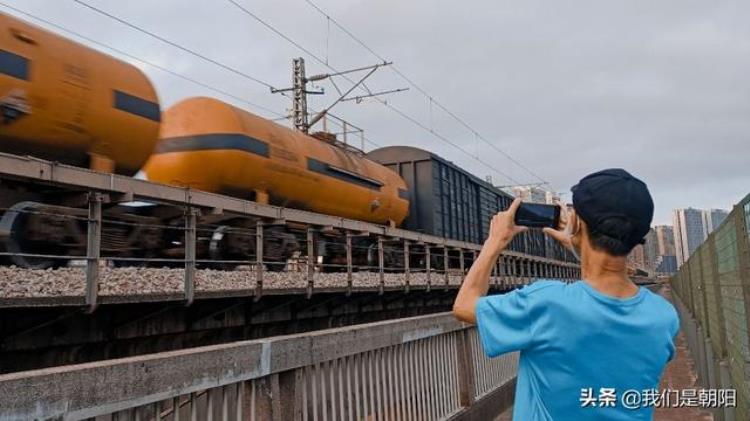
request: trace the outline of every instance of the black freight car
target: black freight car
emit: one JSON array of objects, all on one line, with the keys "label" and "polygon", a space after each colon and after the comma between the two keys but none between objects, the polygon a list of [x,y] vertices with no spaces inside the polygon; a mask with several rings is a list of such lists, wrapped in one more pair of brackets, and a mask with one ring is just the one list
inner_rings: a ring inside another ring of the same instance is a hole
[{"label": "black freight car", "polygon": [[[452,163],[430,152],[417,148],[405,146],[391,146],[374,150],[366,154],[369,158],[386,166],[397,172],[405,181],[409,187],[410,205],[409,214],[402,226],[406,229],[473,243],[482,243],[488,234],[490,221],[493,215],[509,206],[513,197]],[[557,244],[550,244],[540,230],[532,230],[515,238],[510,246],[511,250],[563,260],[570,260],[566,252]]]}]

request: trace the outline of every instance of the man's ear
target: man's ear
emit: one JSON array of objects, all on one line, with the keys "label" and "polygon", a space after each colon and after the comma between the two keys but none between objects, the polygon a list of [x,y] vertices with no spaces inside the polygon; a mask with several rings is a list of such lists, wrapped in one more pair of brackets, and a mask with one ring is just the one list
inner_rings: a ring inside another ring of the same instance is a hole
[{"label": "man's ear", "polygon": [[568,222],[570,225],[570,234],[573,238],[581,233],[581,226],[582,220],[578,216],[575,210],[571,210],[568,215]]},{"label": "man's ear", "polygon": [[573,213],[571,221],[573,225],[571,227],[571,240],[578,243],[579,245],[583,243],[583,239],[587,236],[588,231],[585,223],[577,214]]}]

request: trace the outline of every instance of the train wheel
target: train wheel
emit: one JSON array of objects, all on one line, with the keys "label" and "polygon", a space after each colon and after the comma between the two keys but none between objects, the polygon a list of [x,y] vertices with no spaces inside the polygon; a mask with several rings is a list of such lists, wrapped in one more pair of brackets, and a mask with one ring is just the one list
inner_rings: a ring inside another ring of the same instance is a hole
[{"label": "train wheel", "polygon": [[[53,210],[45,210],[45,205],[34,202],[19,202],[6,211],[0,220],[0,236],[7,252],[10,253],[9,259],[11,263],[21,267],[32,269],[40,269],[57,268],[67,265],[69,259],[63,257],[70,251],[64,244],[69,236],[70,227],[76,223],[57,209]],[[61,256],[60,258],[45,256]]]},{"label": "train wheel", "polygon": [[286,262],[270,262],[264,264],[267,270],[271,272],[279,272],[283,271],[286,267]]},{"label": "train wheel", "polygon": [[[237,244],[235,237],[232,233],[232,227],[228,226],[218,226],[213,232],[209,244],[209,254],[211,261],[204,266],[212,269],[221,270],[232,270],[237,267],[237,264],[221,262],[228,259],[233,255],[237,254],[238,249],[243,247]],[[240,260],[238,258],[230,260]]]}]

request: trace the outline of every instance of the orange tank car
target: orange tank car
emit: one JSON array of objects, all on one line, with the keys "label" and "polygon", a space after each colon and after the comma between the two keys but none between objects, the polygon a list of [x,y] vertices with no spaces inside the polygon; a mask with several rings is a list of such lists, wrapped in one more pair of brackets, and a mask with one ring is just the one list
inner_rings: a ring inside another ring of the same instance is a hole
[{"label": "orange tank car", "polygon": [[285,127],[215,99],[201,98],[186,99],[165,111],[159,143],[144,169],[149,180],[251,199],[276,205],[296,208],[371,222],[400,224],[406,216],[409,204],[405,182],[397,173],[356,153]]},{"label": "orange tank car", "polygon": [[151,153],[158,137],[160,110],[155,90],[144,74],[134,66],[4,14],[0,15],[0,152],[27,154],[74,165],[131,175],[140,169]]}]

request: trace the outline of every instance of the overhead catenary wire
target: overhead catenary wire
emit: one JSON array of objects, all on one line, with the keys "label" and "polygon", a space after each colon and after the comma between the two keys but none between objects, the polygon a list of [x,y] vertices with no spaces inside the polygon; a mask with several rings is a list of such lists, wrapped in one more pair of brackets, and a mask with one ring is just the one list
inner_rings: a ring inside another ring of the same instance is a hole
[{"label": "overhead catenary wire", "polygon": [[[252,81],[264,85],[270,89],[274,89],[273,85],[193,50],[166,38],[95,6],[89,4],[82,0],[72,0],[76,3],[122,24],[199,58]],[[340,72],[324,60],[271,25],[234,0],[226,0],[253,18],[264,26],[320,63],[336,72]],[[491,165],[483,161],[476,156],[471,154],[463,148],[433,130],[427,131],[476,160],[491,170],[514,183],[519,184],[519,182]],[[376,98],[387,107],[423,129],[428,129],[412,117],[388,103]],[[342,77],[351,83],[355,83],[348,77],[342,74]],[[365,140],[379,147],[370,139]],[[369,92],[368,88],[363,89]]]},{"label": "overhead catenary wire", "polygon": [[[45,24],[73,36],[133,60],[189,82],[212,91],[218,94],[263,111],[267,113],[271,116],[273,121],[289,120],[290,115],[280,113],[272,109],[233,94],[222,89],[180,73],[161,65],[130,53],[121,49],[97,40],[71,29],[29,12],[0,1],[0,6],[31,19]],[[367,137],[362,134],[362,139],[366,142],[378,147],[382,145]],[[343,127],[343,124],[335,120],[330,121],[339,127]],[[332,114],[330,115],[335,118],[341,118]]]},{"label": "overhead catenary wire", "polygon": [[[451,141],[445,136],[435,130],[428,127],[413,117],[389,103],[375,96],[376,100],[399,115],[412,123],[464,153],[497,174],[507,179],[516,184],[521,184],[518,180],[499,170],[492,165],[484,161],[456,143]],[[226,0],[231,4],[241,11],[249,16],[259,23],[309,56],[322,65],[336,72],[341,71],[331,65],[324,59],[315,54],[308,49],[285,34],[247,8],[238,3],[236,0]],[[340,76],[352,84],[356,83],[352,79],[345,75]],[[367,87],[363,86],[362,89],[369,93],[371,93]],[[338,26],[335,20],[331,17],[331,21]]]},{"label": "overhead catenary wire", "polygon": [[[220,62],[207,56],[139,26],[122,18],[97,7],[91,5],[81,0],[72,0],[75,2],[124,25],[158,40],[178,49],[240,76],[253,82],[258,83],[270,89],[274,89],[273,85],[258,78]],[[282,118],[288,118],[288,116],[238,97],[229,93],[210,86],[204,83],[197,81],[158,65],[141,59],[130,54],[74,32],[45,20],[39,18],[39,20],[59,28],[89,41],[105,47],[134,59],[155,67],[159,69],[197,84],[250,105],[264,110]],[[382,146],[366,136],[361,137],[367,142],[375,146]],[[6,6],[11,9],[16,10],[29,16],[33,16],[7,5]],[[337,121],[336,124],[342,127]],[[334,114],[330,115],[337,118]]]},{"label": "overhead catenary wire", "polygon": [[242,71],[211,58],[163,37],[108,12],[93,5],[89,4],[82,0],[73,0],[74,2],[121,23],[122,24],[152,37],[199,58],[214,64],[226,70],[250,80],[263,85],[274,90],[274,86]]},{"label": "overhead catenary wire", "polygon": [[[73,0],[74,2],[102,15],[187,53],[268,88],[273,89],[273,85],[260,79],[218,61],[141,27],[104,10],[80,0]],[[519,184],[519,182],[471,153],[438,132],[429,128],[393,105],[375,98],[399,115],[474,159],[491,170],[514,183]],[[206,84],[185,76],[153,63],[144,60],[84,36],[77,34],[83,38],[111,49],[134,59],[155,67],[179,77],[254,106],[264,109],[278,116],[283,116],[271,110],[235,96]],[[281,32],[233,0],[227,0],[269,29],[320,63],[337,72],[339,71],[303,46]],[[377,146],[381,146],[369,138],[365,138],[366,141]],[[344,74],[342,77],[351,83],[355,83]],[[17,10],[6,4],[6,7]],[[71,34],[76,32],[68,30]],[[363,89],[369,92],[368,88]]]},{"label": "overhead catenary wire", "polygon": [[[549,184],[543,178],[493,143],[487,139],[466,121],[435,99],[435,97],[420,86],[398,69],[396,65],[390,66],[390,69],[427,98],[432,106],[433,104],[447,114],[452,118],[493,149],[504,156],[513,163],[544,184]],[[323,10],[315,3],[311,0],[304,1],[325,17],[328,23],[332,23],[353,40],[381,61],[387,61],[384,57],[373,49],[343,25]]]},{"label": "overhead catenary wire", "polygon": [[0,5],[17,13],[60,30],[64,32],[129,58],[194,84],[210,90],[214,92],[227,97],[264,111],[274,116],[281,117],[287,117],[282,114],[262,105],[253,102],[206,83],[177,72],[158,64],[120,49],[87,36],[34,14],[28,12],[0,1]]}]

